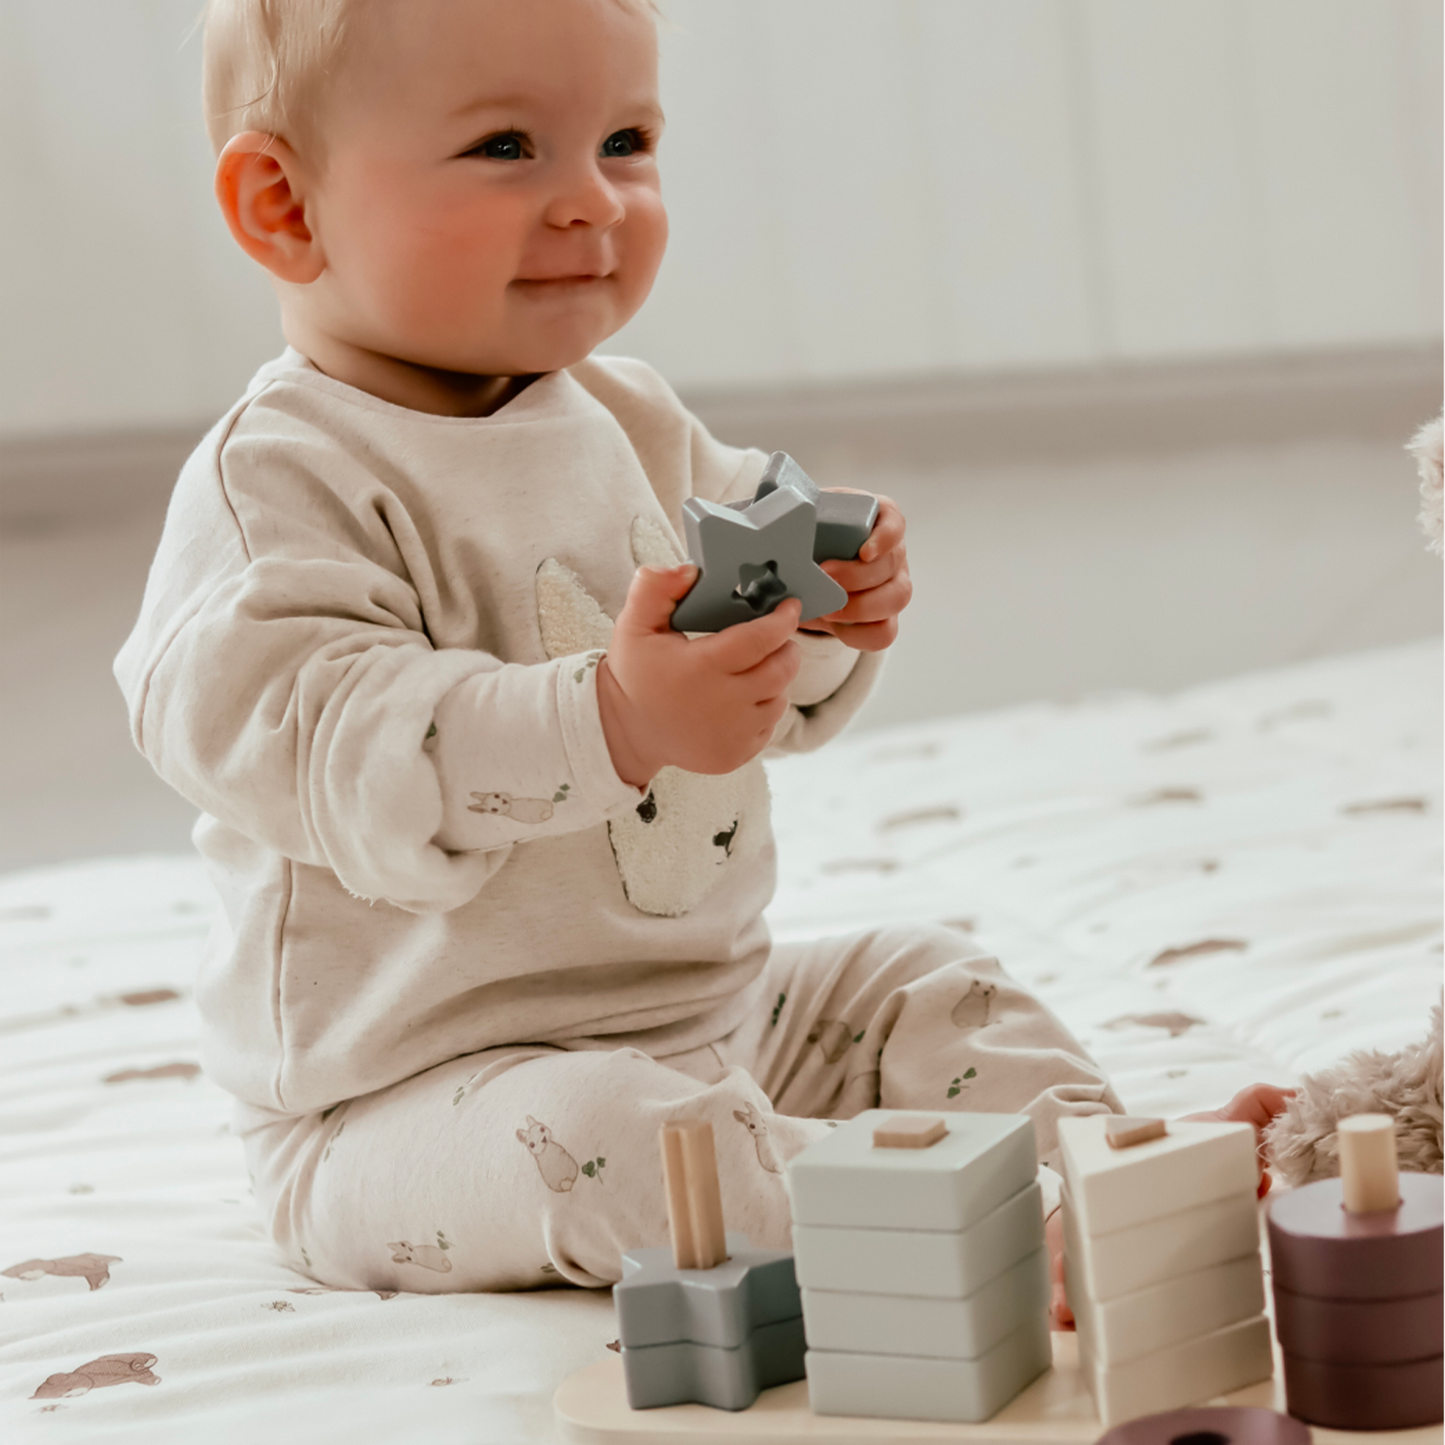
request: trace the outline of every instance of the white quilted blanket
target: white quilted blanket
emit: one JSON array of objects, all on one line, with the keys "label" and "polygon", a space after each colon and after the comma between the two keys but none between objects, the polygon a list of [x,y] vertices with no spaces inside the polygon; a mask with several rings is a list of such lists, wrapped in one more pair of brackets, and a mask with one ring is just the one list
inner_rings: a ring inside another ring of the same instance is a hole
[{"label": "white quilted blanket", "polygon": [[[1286,1082],[1359,1046],[1395,1047],[1420,1033],[1441,981],[1441,672],[1438,642],[1241,678],[1165,699],[1126,694],[1070,706],[1042,705],[858,736],[772,768],[783,882],[771,916],[779,936],[802,936],[902,918],[963,921],[1054,1006],[1110,1069],[1130,1109],[1176,1113],[1214,1104],[1253,1079]],[[0,878],[0,1439],[207,1442],[424,1440],[438,1444],[551,1439],[550,1393],[569,1372],[599,1357],[614,1334],[608,1296],[577,1291],[452,1298],[320,1291],[274,1257],[250,1199],[224,1096],[197,1073],[190,981],[215,900],[193,859],[154,857],[84,863]]]}]

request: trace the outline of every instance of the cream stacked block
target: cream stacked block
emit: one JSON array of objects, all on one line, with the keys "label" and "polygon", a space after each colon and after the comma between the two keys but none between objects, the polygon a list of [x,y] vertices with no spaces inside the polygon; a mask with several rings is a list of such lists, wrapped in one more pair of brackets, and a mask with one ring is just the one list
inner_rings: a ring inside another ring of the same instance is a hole
[{"label": "cream stacked block", "polygon": [[989,1418],[1050,1364],[1049,1280],[1031,1120],[1023,1116],[957,1114],[928,1119],[930,1143],[919,1147],[878,1147],[873,1139],[895,1135],[908,1117],[877,1109],[850,1120],[794,1158],[787,1171],[794,1216],[794,1257],[802,1292],[810,1400],[814,1413],[972,1422]]},{"label": "cream stacked block", "polygon": [[1078,1326],[1080,1358],[1102,1422],[1108,1426],[1140,1415],[1192,1404],[1270,1376],[1272,1365],[1259,1250],[1254,1133],[1250,1125],[1171,1121],[1164,1136],[1119,1149],[1109,1145],[1105,1115],[1060,1121],[1065,1182],[1065,1283]]}]

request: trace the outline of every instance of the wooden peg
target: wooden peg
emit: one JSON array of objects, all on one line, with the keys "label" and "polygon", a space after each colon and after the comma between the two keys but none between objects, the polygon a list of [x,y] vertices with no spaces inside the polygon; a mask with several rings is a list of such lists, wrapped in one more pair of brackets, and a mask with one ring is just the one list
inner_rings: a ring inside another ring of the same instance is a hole
[{"label": "wooden peg", "polygon": [[873,1148],[926,1149],[946,1136],[947,1130],[945,1122],[941,1117],[918,1115],[895,1115],[873,1128],[872,1140]]},{"label": "wooden peg", "polygon": [[1105,1138],[1110,1147],[1121,1150],[1165,1136],[1167,1132],[1166,1123],[1162,1118],[1107,1116],[1105,1127]]},{"label": "wooden peg", "polygon": [[660,1132],[668,1209],[675,1265],[680,1269],[709,1269],[728,1259],[713,1132],[709,1122],[689,1119],[665,1124]]},{"label": "wooden peg", "polygon": [[1394,1119],[1387,1114],[1361,1114],[1342,1119],[1338,1126],[1338,1139],[1344,1207],[1350,1213],[1374,1213],[1397,1209],[1400,1201],[1398,1167]]}]

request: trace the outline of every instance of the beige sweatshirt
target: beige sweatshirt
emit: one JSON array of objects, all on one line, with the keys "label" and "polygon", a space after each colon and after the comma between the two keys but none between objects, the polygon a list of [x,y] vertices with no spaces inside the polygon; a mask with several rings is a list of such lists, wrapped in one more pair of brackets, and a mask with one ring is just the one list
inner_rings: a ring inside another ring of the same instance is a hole
[{"label": "beige sweatshirt", "polygon": [[[500,1044],[606,1038],[620,1047],[646,1029],[652,1047],[685,1048],[719,1037],[738,1022],[769,946],[762,911],[774,891],[774,854],[762,762],[716,779],[665,768],[645,796],[615,775],[599,721],[595,672],[636,565],[680,560],[681,505],[690,494],[721,502],[751,494],[765,457],[716,443],[654,372],[639,362],[600,358],[542,378],[489,418],[445,418],[399,408],[332,380],[291,350],[259,372],[245,395],[196,450],[179,477],[137,625],[115,662],[136,742],[163,778],[204,812],[194,835],[225,906],[198,979],[206,1071],[242,1100],[298,1114],[383,1087],[450,1058]],[[806,657],[773,746],[809,750],[835,735],[864,699],[880,663],[828,638],[799,636]]]}]

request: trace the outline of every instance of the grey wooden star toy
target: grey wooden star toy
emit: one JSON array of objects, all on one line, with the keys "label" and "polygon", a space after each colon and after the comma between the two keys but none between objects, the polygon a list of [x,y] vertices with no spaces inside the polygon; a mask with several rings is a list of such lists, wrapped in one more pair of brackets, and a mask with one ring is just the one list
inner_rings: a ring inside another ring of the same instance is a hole
[{"label": "grey wooden star toy", "polygon": [[728,1234],[728,1259],[710,1269],[678,1269],[670,1247],[630,1250],[622,1256],[623,1278],[614,1288],[629,1404],[636,1409],[691,1401],[733,1411],[748,1408],[762,1389],[803,1377],[805,1345],[801,1298],[790,1252],[750,1248],[746,1235]]},{"label": "grey wooden star toy", "polygon": [[623,1278],[614,1288],[627,1397],[633,1410],[693,1402],[730,1410],[746,1409],[763,1389],[803,1377],[805,1345],[801,1302],[791,1252],[752,1248],[743,1234],[724,1235],[711,1127],[703,1121],[687,1120],[664,1126],[662,1143],[673,1247],[634,1249],[622,1254]]},{"label": "grey wooden star toy", "polygon": [[690,559],[699,567],[699,578],[674,611],[671,625],[678,631],[711,632],[767,614],[789,596],[801,599],[803,622],[834,612],[847,603],[847,593],[816,564],[827,559],[853,560],[872,529],[878,510],[877,499],[864,494],[823,492],[791,457],[778,451],[771,456],[752,500],[723,506],[693,497],[684,504],[684,525]]}]

